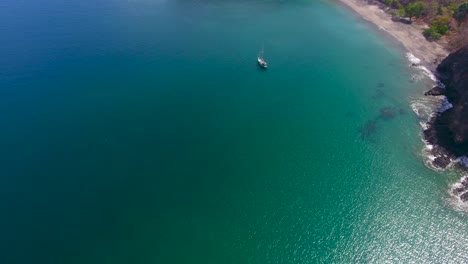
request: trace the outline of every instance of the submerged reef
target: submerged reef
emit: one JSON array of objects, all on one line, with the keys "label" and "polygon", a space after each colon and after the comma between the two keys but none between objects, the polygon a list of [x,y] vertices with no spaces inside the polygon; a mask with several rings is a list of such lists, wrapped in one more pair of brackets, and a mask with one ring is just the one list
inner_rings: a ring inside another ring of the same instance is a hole
[{"label": "submerged reef", "polygon": [[359,129],[360,134],[362,139],[367,139],[374,135],[376,133],[377,127],[377,120],[375,119],[371,120],[370,120]]},{"label": "submerged reef", "polygon": [[384,121],[389,120],[395,118],[398,114],[402,115],[406,113],[403,109],[390,106],[386,106],[379,109],[379,114],[373,119],[369,120],[362,126],[359,129],[360,134],[362,139],[369,139],[376,134],[377,130],[377,125],[379,121]]}]

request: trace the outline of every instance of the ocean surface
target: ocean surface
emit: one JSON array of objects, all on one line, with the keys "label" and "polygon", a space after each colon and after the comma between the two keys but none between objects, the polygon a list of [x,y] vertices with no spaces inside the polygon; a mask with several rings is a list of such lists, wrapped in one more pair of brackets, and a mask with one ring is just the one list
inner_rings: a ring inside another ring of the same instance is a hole
[{"label": "ocean surface", "polygon": [[[434,171],[425,166],[420,119],[413,110],[432,81],[410,66],[403,49],[380,31],[334,1],[132,0],[94,0],[46,1],[2,0],[0,7],[0,263],[34,264],[156,263],[468,263],[468,217],[450,203],[449,187],[461,177],[455,173]],[[270,68],[262,71],[256,63],[256,56],[263,45]]]}]

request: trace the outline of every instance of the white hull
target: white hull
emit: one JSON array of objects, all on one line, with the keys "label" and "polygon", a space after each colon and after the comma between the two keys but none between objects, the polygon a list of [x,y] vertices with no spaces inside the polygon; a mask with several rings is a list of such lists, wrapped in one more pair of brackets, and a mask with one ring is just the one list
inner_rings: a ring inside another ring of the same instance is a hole
[{"label": "white hull", "polygon": [[258,57],[257,56],[257,60],[260,66],[264,68],[267,68],[268,66],[268,65],[262,58]]}]

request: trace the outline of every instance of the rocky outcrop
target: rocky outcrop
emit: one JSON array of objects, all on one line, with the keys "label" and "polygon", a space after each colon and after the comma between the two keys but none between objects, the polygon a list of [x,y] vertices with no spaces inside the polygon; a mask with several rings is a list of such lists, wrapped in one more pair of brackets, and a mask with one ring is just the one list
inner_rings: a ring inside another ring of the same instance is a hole
[{"label": "rocky outcrop", "polygon": [[[434,88],[425,93],[428,95],[445,95],[453,107],[437,115],[431,120],[429,128],[424,131],[425,138],[432,144],[440,146],[446,150],[448,155],[452,155],[456,157],[468,156],[468,44],[457,51],[452,53],[439,64],[436,71],[436,76],[445,86],[444,90]],[[440,162],[441,166],[447,162]]]},{"label": "rocky outcrop", "polygon": [[428,91],[424,93],[424,95],[429,96],[436,96],[445,95],[445,91],[446,91],[445,89],[439,86],[436,86],[434,87]]},{"label": "rocky outcrop", "polygon": [[463,202],[468,202],[468,177],[466,176],[452,186],[452,194],[456,197],[457,197]]}]

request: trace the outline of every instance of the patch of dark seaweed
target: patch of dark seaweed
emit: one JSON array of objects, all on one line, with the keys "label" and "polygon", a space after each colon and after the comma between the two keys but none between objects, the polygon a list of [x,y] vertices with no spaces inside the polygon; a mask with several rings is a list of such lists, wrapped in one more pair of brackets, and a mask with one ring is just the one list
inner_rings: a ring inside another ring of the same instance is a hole
[{"label": "patch of dark seaweed", "polygon": [[370,120],[359,129],[360,133],[362,139],[368,139],[372,137],[376,133],[377,129],[377,119],[372,119],[374,120]]},{"label": "patch of dark seaweed", "polygon": [[380,109],[380,113],[378,117],[379,118],[385,120],[393,119],[396,115],[397,113],[397,109],[393,107],[384,107]]},{"label": "patch of dark seaweed", "polygon": [[379,115],[377,116],[373,119],[367,121],[364,125],[359,128],[359,132],[362,139],[371,139],[377,132],[377,124],[379,120],[389,120],[395,118],[398,114],[402,115],[406,113],[403,109],[390,106],[386,106],[379,109]]},{"label": "patch of dark seaweed", "polygon": [[375,94],[370,98],[375,99],[380,99],[384,97],[385,97],[385,92],[382,90],[381,89],[377,89],[375,92]]}]

